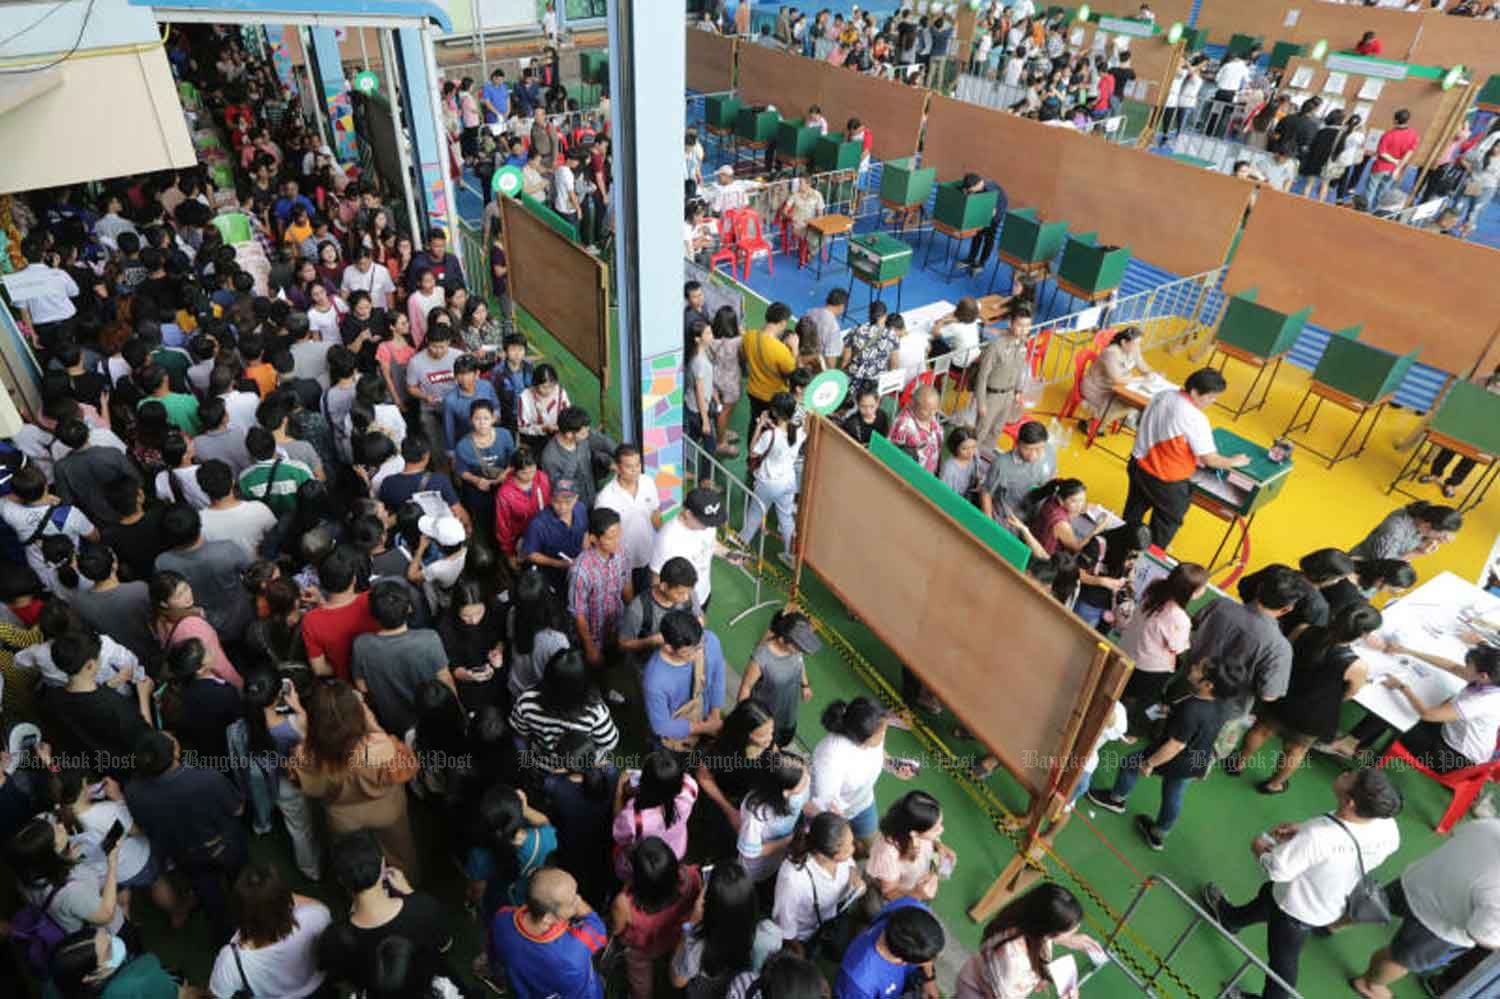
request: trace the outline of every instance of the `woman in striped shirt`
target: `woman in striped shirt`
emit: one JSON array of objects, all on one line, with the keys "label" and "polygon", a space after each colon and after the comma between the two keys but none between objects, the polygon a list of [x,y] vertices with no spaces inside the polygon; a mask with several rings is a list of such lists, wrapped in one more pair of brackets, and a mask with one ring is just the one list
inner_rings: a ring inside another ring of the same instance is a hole
[{"label": "woman in striped shirt", "polygon": [[535,754],[552,754],[564,734],[571,731],[583,732],[591,737],[599,753],[610,753],[619,743],[619,734],[608,708],[591,679],[589,669],[581,651],[565,649],[554,654],[546,664],[540,685],[523,693],[517,698],[511,714],[511,724],[517,734],[527,742],[529,750]]}]

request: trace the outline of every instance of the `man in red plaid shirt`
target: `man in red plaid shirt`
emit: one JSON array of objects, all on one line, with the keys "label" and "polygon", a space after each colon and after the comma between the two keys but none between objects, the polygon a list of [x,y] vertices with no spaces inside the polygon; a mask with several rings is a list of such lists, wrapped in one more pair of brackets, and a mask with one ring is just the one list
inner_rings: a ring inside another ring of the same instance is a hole
[{"label": "man in red plaid shirt", "polygon": [[605,649],[614,645],[619,621],[625,606],[633,597],[629,567],[620,549],[622,531],[619,514],[611,509],[601,507],[591,511],[589,518],[589,539],[572,568],[568,588],[569,611],[573,615],[587,661],[598,668],[604,666]]}]

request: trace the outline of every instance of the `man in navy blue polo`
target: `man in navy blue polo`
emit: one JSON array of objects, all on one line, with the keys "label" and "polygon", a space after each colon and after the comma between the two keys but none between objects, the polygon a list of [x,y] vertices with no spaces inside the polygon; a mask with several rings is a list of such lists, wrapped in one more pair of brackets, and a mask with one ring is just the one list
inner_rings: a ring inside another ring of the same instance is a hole
[{"label": "man in navy blue polo", "polygon": [[488,955],[492,974],[496,979],[508,978],[514,995],[520,999],[604,999],[603,981],[594,967],[593,958],[608,942],[604,923],[578,892],[575,878],[559,868],[541,867],[528,878],[525,906],[499,908],[490,927]]},{"label": "man in navy blue polo", "polygon": [[971,172],[964,176],[962,183],[965,192],[974,194],[996,192],[997,198],[994,213],[988,225],[974,236],[964,266],[972,273],[976,273],[985,266],[996,241],[997,232],[1004,220],[1008,207],[1008,194],[998,183]]},{"label": "man in navy blue polo", "polygon": [[581,550],[587,528],[588,512],[578,501],[578,488],[575,480],[563,478],[553,482],[551,504],[531,519],[519,547],[520,553],[525,561],[542,567],[555,592],[565,594],[568,573]]}]

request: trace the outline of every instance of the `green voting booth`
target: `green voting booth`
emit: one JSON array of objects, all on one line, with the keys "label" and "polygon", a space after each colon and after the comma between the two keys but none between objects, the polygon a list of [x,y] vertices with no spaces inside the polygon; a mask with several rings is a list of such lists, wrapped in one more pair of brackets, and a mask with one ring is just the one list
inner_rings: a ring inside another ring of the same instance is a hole
[{"label": "green voting booth", "polygon": [[1459,511],[1470,510],[1481,503],[1500,471],[1500,396],[1472,382],[1455,383],[1441,402],[1424,432],[1423,446],[1414,449],[1388,488],[1387,495],[1394,490],[1415,499],[1424,499],[1399,487],[1402,482],[1417,478],[1440,449],[1450,450],[1460,458],[1484,467],[1484,471],[1474,483],[1458,506]]},{"label": "green voting booth", "polygon": [[710,131],[722,134],[731,131],[735,127],[742,104],[738,98],[728,95],[713,95],[705,99],[705,121]]},{"label": "green voting booth", "polygon": [[[1256,369],[1255,377],[1238,406],[1230,407],[1221,402],[1217,404],[1234,414],[1234,418],[1263,407],[1284,359],[1299,338],[1312,311],[1311,306],[1289,316],[1255,302],[1259,290],[1252,287],[1230,299],[1215,335],[1214,353],[1209,362],[1211,366],[1215,356],[1223,356],[1218,369],[1223,372],[1230,358]],[[1258,385],[1270,367],[1270,373],[1258,402],[1251,402]]]},{"label": "green voting booth", "polygon": [[771,109],[759,109],[748,107],[741,107],[738,113],[735,124],[735,135],[753,148],[765,148],[776,135],[781,120],[779,113]]},{"label": "green voting booth", "polygon": [[1067,225],[1066,221],[1042,222],[1036,209],[1025,208],[1008,211],[998,238],[998,259],[1008,265],[1016,275],[1024,275],[1038,280],[1046,275],[1067,239]]},{"label": "green voting booth", "polygon": [[[1283,432],[1283,437],[1310,428],[1325,401],[1355,414],[1355,419],[1344,439],[1331,456],[1307,447],[1310,452],[1328,461],[1330,469],[1338,462],[1362,453],[1382,412],[1420,354],[1420,349],[1398,356],[1360,342],[1357,338],[1360,328],[1356,326],[1336,333],[1331,336],[1314,372],[1313,377],[1289,424]],[[1371,416],[1356,450],[1345,452],[1367,415]],[[1299,422],[1300,415],[1310,399],[1315,401],[1307,418]]]},{"label": "green voting booth", "polygon": [[834,132],[826,135],[820,135],[815,142],[813,154],[815,166],[821,171],[848,170],[856,169],[859,165],[862,154],[863,144],[861,140],[845,141],[843,133]]},{"label": "green voting booth", "polygon": [[934,207],[932,229],[922,266],[927,269],[935,239],[940,234],[947,238],[943,261],[945,280],[951,281],[952,276],[950,257],[956,259],[958,250],[963,240],[973,237],[992,223],[998,203],[998,191],[968,192],[959,180],[938,185]]},{"label": "green voting booth", "polygon": [[1226,56],[1247,56],[1251,47],[1263,45],[1264,40],[1262,36],[1256,36],[1240,33],[1234,33],[1226,47]]},{"label": "green voting booth", "polygon": [[903,230],[913,217],[920,219],[925,210],[926,202],[935,184],[936,168],[918,169],[914,157],[884,162],[882,168],[879,196],[883,210],[891,212],[891,222]]},{"label": "green voting booth", "polygon": [[783,119],[779,124],[776,134],[776,159],[779,164],[788,165],[794,168],[805,167],[810,163],[814,148],[821,134],[817,127],[806,125],[802,119]]},{"label": "green voting booth", "polygon": [[901,310],[901,283],[910,271],[913,252],[911,246],[881,231],[850,237],[847,247],[847,257],[850,274],[849,290],[852,294],[853,281],[858,280],[870,287],[870,302],[879,300],[881,290],[892,285],[897,287],[897,313]]},{"label": "green voting booth", "polygon": [[1053,301],[1060,291],[1089,305],[1108,298],[1119,288],[1131,257],[1130,248],[1097,244],[1093,233],[1073,236],[1066,242],[1054,281]]},{"label": "green voting booth", "polygon": [[609,82],[609,66],[608,55],[606,51],[587,51],[580,54],[580,75],[582,80],[586,82],[604,85]]},{"label": "green voting booth", "polygon": [[[1241,529],[1241,541],[1247,536],[1256,514],[1281,494],[1294,467],[1289,455],[1274,461],[1269,449],[1224,428],[1213,428],[1216,451],[1226,457],[1249,455],[1251,462],[1239,468],[1218,470],[1200,467],[1190,480],[1192,504],[1227,523],[1226,531],[1208,564],[1211,572],[1219,567],[1219,557],[1232,537],[1237,524]],[[1242,544],[1229,546],[1231,556]]]}]

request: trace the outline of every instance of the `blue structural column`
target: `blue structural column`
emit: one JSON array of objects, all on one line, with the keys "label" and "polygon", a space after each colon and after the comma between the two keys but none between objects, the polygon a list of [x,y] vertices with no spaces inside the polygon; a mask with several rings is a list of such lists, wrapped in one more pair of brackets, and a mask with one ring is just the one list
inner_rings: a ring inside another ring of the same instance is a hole
[{"label": "blue structural column", "polygon": [[317,84],[333,137],[333,149],[336,159],[342,164],[354,163],[358,158],[351,100],[343,69],[337,37],[333,28],[315,27],[308,30],[315,56],[318,77]]},{"label": "blue structural column", "polygon": [[425,211],[425,224],[429,230],[434,227],[442,228],[453,242],[456,238],[457,207],[449,179],[450,157],[442,123],[435,109],[440,85],[430,64],[424,30],[402,28],[394,33],[394,43],[399,52],[401,75],[400,89],[404,114],[414,146],[416,165],[420,178],[418,189],[419,199]]},{"label": "blue structural column", "polygon": [[642,441],[646,470],[655,476],[665,506],[680,500],[684,473],[682,433],[682,251],[683,173],[680,153],[685,125],[685,39],[681,17],[664,17],[658,0],[609,0],[609,22],[616,240],[616,301],[618,305],[618,386],[625,437]]}]

